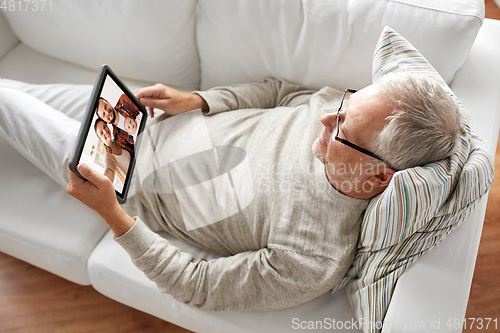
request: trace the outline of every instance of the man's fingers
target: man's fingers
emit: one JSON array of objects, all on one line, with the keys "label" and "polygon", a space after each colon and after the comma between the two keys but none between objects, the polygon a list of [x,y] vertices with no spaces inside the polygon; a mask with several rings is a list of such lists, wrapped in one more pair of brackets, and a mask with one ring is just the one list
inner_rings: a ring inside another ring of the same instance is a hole
[{"label": "man's fingers", "polygon": [[108,180],[108,177],[104,176],[105,175],[100,174],[91,168],[84,164],[79,163],[77,167],[78,172],[86,179],[93,184],[97,186]]},{"label": "man's fingers", "polygon": [[158,84],[140,89],[137,93],[136,96],[137,99],[140,99],[144,97],[151,98],[160,98],[164,97],[165,91],[166,86],[163,85],[159,83]]},{"label": "man's fingers", "polygon": [[139,90],[136,95],[136,98],[139,99],[143,97],[151,97],[155,95],[155,92],[157,95],[158,89],[155,87],[157,86],[148,86],[150,87],[146,87]]},{"label": "man's fingers", "polygon": [[156,108],[164,110],[164,109],[167,105],[167,99],[161,99],[153,98],[144,97],[140,98],[140,103],[146,107],[152,108]]},{"label": "man's fingers", "polygon": [[70,195],[74,196],[76,192],[76,189],[80,187],[83,182],[84,184],[85,180],[81,179],[79,176],[69,169],[69,166],[68,168],[69,178],[69,182],[67,187],[67,191]]},{"label": "man's fingers", "polygon": [[68,192],[73,186],[73,185],[77,184],[84,181],[84,180],[79,177],[79,176],[69,169],[69,167],[68,166],[69,181],[68,188]]}]

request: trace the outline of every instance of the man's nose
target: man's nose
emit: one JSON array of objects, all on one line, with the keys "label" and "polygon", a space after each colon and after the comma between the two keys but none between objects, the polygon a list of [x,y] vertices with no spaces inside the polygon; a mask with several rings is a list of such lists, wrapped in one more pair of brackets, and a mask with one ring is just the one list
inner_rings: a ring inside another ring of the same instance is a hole
[{"label": "man's nose", "polygon": [[336,125],[336,121],[337,113],[335,112],[331,113],[328,113],[323,115],[320,120],[321,122],[329,132],[332,132]]}]

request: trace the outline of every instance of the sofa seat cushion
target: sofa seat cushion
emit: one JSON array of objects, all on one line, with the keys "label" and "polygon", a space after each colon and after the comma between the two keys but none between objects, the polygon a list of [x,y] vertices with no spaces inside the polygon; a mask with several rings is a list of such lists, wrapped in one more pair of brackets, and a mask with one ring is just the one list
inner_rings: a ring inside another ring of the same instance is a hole
[{"label": "sofa seat cushion", "polygon": [[87,260],[90,254],[105,233],[107,228],[98,215],[67,194],[65,189],[47,176],[19,153],[2,138],[0,138],[0,208],[0,251],[13,256],[74,282],[88,286],[90,282],[87,271]]},{"label": "sofa seat cushion", "polygon": [[[320,321],[324,331],[329,331],[338,325],[347,323],[351,328],[348,332],[362,332],[356,328],[357,322],[353,319],[354,315],[345,293],[341,292],[334,294],[326,293],[313,301],[294,307],[276,311],[245,313],[239,312],[221,312],[205,311],[178,301],[171,296],[160,292],[154,282],[150,281],[142,272],[137,269],[126,252],[113,238],[113,233],[109,232],[100,242],[89,259],[89,274],[91,282],[94,288],[103,294],[120,302],[168,321],[195,332],[233,332],[237,333],[286,332],[303,331]],[[160,232],[171,244],[192,255],[197,259],[203,258],[209,260],[219,257],[220,255],[200,249],[165,233]]]},{"label": "sofa seat cushion", "polygon": [[[71,150],[73,137],[69,136],[64,140],[45,143],[41,138],[51,132],[47,127],[45,134],[34,135],[35,142],[19,152],[13,147],[23,147],[19,144],[26,136],[0,138],[0,250],[77,283],[88,285],[90,283],[87,271],[87,258],[108,229],[96,213],[66,193],[66,187],[57,184],[51,179],[58,179],[60,184],[64,184],[65,180],[60,181],[61,170],[65,170],[65,157]],[[16,107],[22,108],[25,101],[33,113],[25,113],[24,115],[61,111],[61,118],[51,115],[36,122],[39,126],[62,119],[65,127],[70,132],[74,125],[77,131],[93,85],[77,85],[57,84],[39,85],[4,79],[0,79],[2,94],[2,107],[12,108],[3,111],[17,112]],[[54,154],[44,154],[41,144],[53,146]],[[62,130],[55,132],[63,138],[68,132]],[[70,117],[72,121],[66,123],[64,114]],[[40,169],[30,161],[37,162]],[[26,119],[19,115],[18,120]]]}]

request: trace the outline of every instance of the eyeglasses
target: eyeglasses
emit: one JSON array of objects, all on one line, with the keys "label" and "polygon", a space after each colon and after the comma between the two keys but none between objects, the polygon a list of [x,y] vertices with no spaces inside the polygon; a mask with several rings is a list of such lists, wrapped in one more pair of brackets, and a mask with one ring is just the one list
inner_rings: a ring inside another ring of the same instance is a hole
[{"label": "eyeglasses", "polygon": [[381,161],[388,165],[390,168],[396,171],[400,171],[393,167],[391,163],[376,154],[369,151],[352,143],[345,139],[343,139],[338,136],[339,132],[339,116],[343,106],[344,100],[352,94],[356,93],[357,90],[350,89],[346,89],[343,96],[339,107],[337,112],[336,121],[336,132],[334,137],[336,141],[338,141],[345,145],[362,153],[369,156]]}]

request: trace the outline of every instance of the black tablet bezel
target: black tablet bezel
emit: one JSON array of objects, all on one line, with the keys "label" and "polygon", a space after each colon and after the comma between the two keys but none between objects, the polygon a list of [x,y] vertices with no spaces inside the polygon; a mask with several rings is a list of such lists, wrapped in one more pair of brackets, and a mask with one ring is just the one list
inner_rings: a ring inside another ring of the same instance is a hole
[{"label": "black tablet bezel", "polygon": [[137,138],[134,144],[134,153],[131,159],[124,184],[122,193],[115,190],[117,201],[122,204],[125,203],[127,195],[129,190],[133,172],[138,154],[138,150],[140,146],[141,134],[145,128],[147,117],[147,111],[125,85],[107,65],[102,65],[100,69],[89,100],[78,134],[72,154],[69,163],[70,170],[82,178],[86,179],[80,175],[76,168],[80,160],[88,134],[91,129],[91,123],[95,113],[95,109],[99,100],[106,78],[109,76],[137,107],[142,114],[142,118],[137,133]]}]

